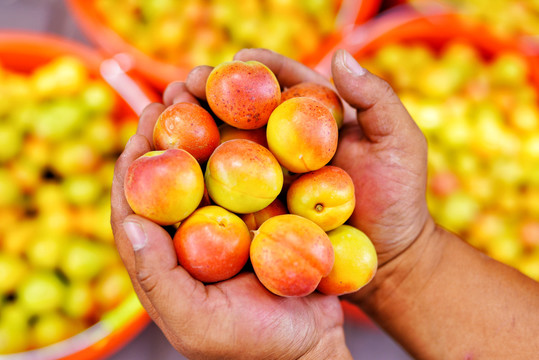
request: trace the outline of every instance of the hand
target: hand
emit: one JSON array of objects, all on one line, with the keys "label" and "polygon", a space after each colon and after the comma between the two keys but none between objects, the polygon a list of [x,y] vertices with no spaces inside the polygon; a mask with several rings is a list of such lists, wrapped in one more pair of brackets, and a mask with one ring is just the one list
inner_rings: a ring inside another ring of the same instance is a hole
[{"label": "hand", "polygon": [[[162,104],[151,104],[141,115],[137,132],[131,139],[116,164],[112,195],[112,225],[117,246],[141,302],[152,318],[177,350],[191,359],[201,358],[206,359],[240,358],[251,359],[265,358],[296,359],[301,358],[310,359],[351,358],[344,341],[342,310],[338,298],[315,293],[303,298],[284,298],[273,295],[260,284],[253,273],[242,273],[229,280],[209,285],[205,285],[191,277],[178,263],[170,235],[160,226],[148,220],[133,214],[124,196],[123,183],[128,166],[139,156],[152,149],[152,137],[153,127],[159,115],[165,108]],[[288,86],[304,81],[325,81],[321,76],[296,62],[271,52],[260,51],[261,60],[273,70],[282,84]],[[167,105],[182,101],[195,102],[205,98],[205,83],[211,68],[205,66],[193,69],[185,83],[172,83],[165,92],[163,102]],[[235,56],[240,60],[251,54],[248,50]]]},{"label": "hand", "polygon": [[[356,206],[349,223],[366,233],[373,242],[378,254],[379,270],[403,253],[424,233],[427,239],[435,227],[428,210],[425,197],[427,176],[427,141],[388,83],[362,68],[350,54],[343,50],[339,50],[334,55],[332,63],[332,72],[334,87],[345,102],[346,110],[344,124],[340,130],[339,147],[331,163],[346,170],[355,182]],[[283,75],[286,71],[286,78],[293,80],[282,84],[288,87],[306,79],[332,87],[327,80],[314,72],[306,69],[292,73],[289,68],[281,68],[275,56],[270,52],[257,49],[241,51],[236,57],[242,60],[257,60],[267,64],[275,73]],[[361,292],[362,296],[368,294],[374,283],[384,281],[385,276],[379,271],[374,281]],[[188,82],[196,96],[203,96],[203,89],[195,87]],[[207,72],[202,67],[199,72]]]},{"label": "hand", "polygon": [[424,136],[388,83],[364,69],[347,52],[340,50],[335,53],[332,64],[332,73],[336,88],[341,97],[356,110],[349,114],[340,133],[339,147],[332,163],[346,170],[354,180],[356,193],[356,205],[355,210],[349,222],[366,233],[375,244],[379,259],[379,268],[398,256],[412,244],[426,228],[432,229],[434,224],[428,210],[425,197],[427,177],[427,143]]}]

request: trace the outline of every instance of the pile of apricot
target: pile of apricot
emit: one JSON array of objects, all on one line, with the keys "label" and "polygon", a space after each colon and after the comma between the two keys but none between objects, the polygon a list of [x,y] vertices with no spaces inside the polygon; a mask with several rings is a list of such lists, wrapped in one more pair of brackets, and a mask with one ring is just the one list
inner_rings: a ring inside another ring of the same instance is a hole
[{"label": "pile of apricot", "polygon": [[195,278],[207,284],[222,281],[239,274],[249,260],[260,282],[270,291],[280,296],[305,296],[317,290],[323,293],[339,295],[356,291],[372,279],[377,268],[377,256],[373,245],[366,235],[356,228],[345,224],[355,208],[354,184],[349,174],[340,168],[328,164],[337,150],[339,129],[343,121],[343,107],[340,99],[332,89],[315,83],[300,83],[283,91],[274,73],[259,61],[231,61],[219,64],[209,75],[206,85],[207,107],[189,103],[177,103],[167,108],[156,121],[153,134],[154,150],[140,157],[131,164],[125,178],[125,192],[128,202],[135,213],[174,230],[173,240],[179,263]]}]

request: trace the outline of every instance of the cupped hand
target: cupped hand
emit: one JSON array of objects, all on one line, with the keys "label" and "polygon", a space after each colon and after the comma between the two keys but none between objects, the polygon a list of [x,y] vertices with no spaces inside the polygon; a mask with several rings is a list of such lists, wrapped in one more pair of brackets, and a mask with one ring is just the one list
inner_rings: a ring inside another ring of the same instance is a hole
[{"label": "cupped hand", "polygon": [[[350,358],[344,339],[342,310],[338,298],[314,293],[304,298],[286,298],[273,295],[260,284],[253,273],[242,273],[229,280],[207,285],[195,280],[179,265],[170,235],[164,228],[148,220],[133,214],[124,196],[123,182],[128,167],[138,157],[152,149],[152,137],[153,127],[159,115],[166,107],[161,104],[151,104],[141,115],[137,132],[131,139],[116,164],[112,193],[112,226],[117,247],[131,278],[136,292],[146,310],[175,348],[190,359],[221,359],[232,358],[257,359],[261,358],[282,359],[311,359]],[[200,67],[193,70],[185,83],[178,82],[170,85],[163,96],[165,105],[184,101],[196,103],[205,98],[204,91],[205,83],[211,67]],[[304,81],[324,81],[322,77],[299,64],[270,52],[262,52],[263,61],[273,69],[282,85],[288,86]]]}]

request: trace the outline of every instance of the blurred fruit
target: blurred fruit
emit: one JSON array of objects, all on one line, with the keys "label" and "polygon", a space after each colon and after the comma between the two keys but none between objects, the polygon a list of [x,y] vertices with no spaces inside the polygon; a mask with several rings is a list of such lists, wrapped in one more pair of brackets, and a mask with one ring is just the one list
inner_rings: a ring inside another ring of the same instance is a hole
[{"label": "blurred fruit", "polygon": [[82,238],[71,238],[64,248],[60,260],[59,267],[64,275],[71,281],[88,281],[93,279],[115,260],[115,250],[108,246]]},{"label": "blurred fruit", "polygon": [[31,335],[35,347],[43,347],[57,342],[67,338],[73,334],[73,329],[70,323],[66,317],[58,313],[50,313],[48,314],[44,314],[38,317],[34,325],[33,324]]},{"label": "blurred fruit", "polygon": [[92,293],[98,306],[105,311],[110,310],[116,307],[125,299],[128,294],[132,293],[132,284],[128,274],[124,266],[118,264],[111,268],[106,272],[102,272],[96,280]]},{"label": "blurred fruit", "polygon": [[[539,249],[537,241],[539,218],[539,170],[539,99],[530,80],[530,68],[524,57],[514,52],[501,52],[485,57],[474,46],[462,41],[452,40],[437,50],[426,44],[416,43],[408,45],[388,44],[372,55],[372,71],[384,77],[392,84],[410,113],[425,134],[429,142],[429,175],[427,200],[432,213],[437,222],[460,235],[470,243],[494,258],[517,268],[539,281],[538,257],[534,255]],[[419,71],[418,81],[403,81],[403,72]],[[413,57],[422,52],[421,57]]]},{"label": "blurred fruit", "polygon": [[[119,283],[105,280],[107,276],[114,278],[118,267],[124,267],[114,248],[110,223],[110,190],[115,160],[123,146],[119,133],[133,127],[126,118],[118,123],[118,100],[112,89],[102,80],[90,76],[85,64],[76,58],[60,56],[25,73],[16,73],[0,65],[0,116],[2,120],[0,127],[0,249],[0,354],[24,351],[51,344],[90,327],[121,302],[131,292]],[[108,305],[97,306],[98,298],[115,297]]]},{"label": "blurred fruit", "polygon": [[[485,25],[498,36],[508,39],[513,39],[519,36],[534,36],[539,34],[539,25],[537,21],[539,14],[539,5],[536,0],[499,0],[495,1],[475,0],[436,0],[437,5],[445,5],[449,7],[449,11],[456,12],[465,17],[469,21],[471,20]],[[428,5],[429,1],[425,0],[411,0],[410,2],[419,6],[424,5]]]},{"label": "blurred fruit", "polygon": [[57,275],[50,271],[34,271],[26,276],[17,288],[17,299],[20,303],[29,313],[36,314],[43,314],[57,310],[60,306],[65,295],[66,286]]},{"label": "blurred fruit", "polygon": [[13,292],[24,277],[28,271],[28,266],[23,260],[16,256],[0,253],[0,294],[5,295],[9,294]]},{"label": "blurred fruit", "polygon": [[341,2],[332,0],[306,1],[250,0],[244,1],[240,4],[232,0],[189,0],[178,2],[166,0],[158,1],[149,1],[139,0],[126,3],[116,0],[99,0],[93,5],[104,23],[115,31],[129,43],[152,57],[173,64],[181,64],[187,67],[202,64],[216,65],[224,61],[230,60],[235,52],[241,48],[258,47],[269,48],[292,58],[299,59],[313,53],[338,26],[336,17]]}]

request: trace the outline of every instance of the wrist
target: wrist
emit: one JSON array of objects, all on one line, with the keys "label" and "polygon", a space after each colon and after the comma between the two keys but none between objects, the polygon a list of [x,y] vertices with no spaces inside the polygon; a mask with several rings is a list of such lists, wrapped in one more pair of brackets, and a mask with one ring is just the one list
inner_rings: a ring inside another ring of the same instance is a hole
[{"label": "wrist", "polygon": [[343,327],[339,326],[327,331],[317,344],[310,350],[301,356],[299,359],[304,360],[332,359],[337,360],[353,359],[347,346],[346,345]]},{"label": "wrist", "polygon": [[401,291],[403,288],[415,286],[414,282],[418,281],[426,281],[426,277],[433,273],[443,252],[444,242],[443,229],[436,225],[433,219],[429,216],[419,234],[416,238],[409,246],[396,256],[378,268],[377,272],[372,281],[362,289],[356,293],[349,295],[346,299],[361,307],[368,315],[375,317],[377,312],[382,311],[382,307],[386,306],[390,306],[391,299],[397,291]]}]

